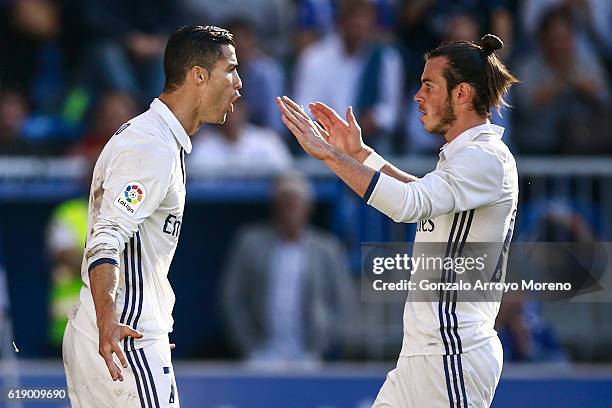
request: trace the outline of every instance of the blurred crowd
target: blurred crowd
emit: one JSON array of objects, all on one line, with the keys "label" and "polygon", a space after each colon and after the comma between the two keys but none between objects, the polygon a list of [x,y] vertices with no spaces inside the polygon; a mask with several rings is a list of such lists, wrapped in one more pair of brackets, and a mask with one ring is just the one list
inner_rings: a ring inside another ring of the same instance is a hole
[{"label": "blurred crowd", "polygon": [[[506,43],[499,55],[521,80],[508,97],[512,108],[493,113],[492,121],[507,128],[503,136],[516,155],[612,154],[612,86],[612,3],[608,0],[248,0],[199,0],[0,0],[0,155],[78,157],[93,162],[110,136],[124,123],[144,110],[163,87],[162,57],[167,37],[182,24],[213,24],[228,28],[234,35],[244,95],[222,126],[205,125],[194,138],[189,165],[206,173],[263,169],[284,173],[275,183],[269,219],[238,229],[225,257],[220,293],[224,320],[234,353],[257,365],[293,361],[312,365],[326,358],[347,355],[338,348],[365,337],[361,331],[351,332],[353,326],[372,332],[372,322],[354,320],[365,314],[352,290],[357,286],[342,244],[335,236],[312,225],[313,188],[304,177],[291,171],[295,157],[302,153],[281,122],[273,97],[287,94],[304,106],[319,99],[342,113],[353,105],[366,142],[384,155],[436,155],[444,140],[423,131],[412,98],[419,86],[424,53],[444,41],[477,40],[485,33],[495,33]],[[61,203],[50,215],[46,240],[51,261],[49,339],[56,347],[60,345],[67,312],[79,295],[80,267],[88,205],[83,197]],[[510,299],[501,310],[497,325],[510,361],[564,361],[568,357],[531,299]],[[0,313],[3,308],[2,275],[0,270]]]},{"label": "blurred crowd", "polygon": [[0,10],[0,155],[79,156],[94,160],[103,144],[123,122],[146,109],[152,98],[160,93],[163,83],[162,56],[168,35],[182,24],[216,24],[230,29],[234,34],[244,88],[241,105],[224,126],[205,126],[196,137],[192,160],[209,167],[240,166],[246,156],[253,159],[247,165],[280,169],[289,167],[298,150],[280,122],[273,96],[288,94],[304,105],[318,99],[343,113],[348,105],[354,106],[367,143],[386,154],[428,154],[436,152],[443,140],[422,131],[412,98],[418,86],[423,63],[423,53],[445,40],[477,40],[488,31],[500,36],[506,45],[499,54],[522,81],[508,96],[513,109],[493,113],[492,121],[506,127],[505,140],[517,154],[612,154],[610,77],[612,66],[612,3],[606,0],[250,0],[246,8],[243,1],[173,0],[2,0]]}]

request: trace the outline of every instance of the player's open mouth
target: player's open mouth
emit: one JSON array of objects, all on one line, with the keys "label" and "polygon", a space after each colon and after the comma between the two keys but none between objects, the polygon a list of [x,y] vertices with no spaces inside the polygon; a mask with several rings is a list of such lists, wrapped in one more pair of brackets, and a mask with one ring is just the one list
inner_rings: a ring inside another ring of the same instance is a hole
[{"label": "player's open mouth", "polygon": [[226,112],[230,113],[234,112],[234,104],[241,96],[238,92],[230,101],[230,103],[228,109],[227,108]]}]

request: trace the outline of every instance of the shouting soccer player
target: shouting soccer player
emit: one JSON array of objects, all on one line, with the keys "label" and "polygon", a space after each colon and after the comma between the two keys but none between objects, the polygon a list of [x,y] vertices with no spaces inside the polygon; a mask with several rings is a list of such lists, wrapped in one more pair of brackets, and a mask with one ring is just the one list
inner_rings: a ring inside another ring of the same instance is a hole
[{"label": "shouting soccer player", "polygon": [[[436,170],[419,179],[396,168],[363,143],[359,126],[349,106],[345,121],[332,109],[319,102],[310,105],[310,110],[322,126],[308,118],[302,108],[286,97],[277,100],[284,122],[307,153],[322,161],[369,204],[398,222],[428,221],[436,228],[422,228],[417,231],[415,242],[441,242],[454,248],[473,242],[508,243],[511,238],[518,198],[518,177],[514,158],[502,140],[503,129],[489,122],[491,109],[506,105],[503,96],[516,80],[494,53],[503,46],[500,39],[488,33],[479,43],[457,42],[443,44],[427,54],[419,91],[414,97],[422,114],[420,119],[426,131],[443,135],[447,142],[441,150]],[[501,345],[493,327],[500,302],[452,302],[452,297],[441,296],[438,302],[410,302],[410,294],[404,310],[404,336],[402,349],[395,369],[389,373],[374,403],[375,408],[440,407],[490,407],[501,374],[503,357]]]},{"label": "shouting soccer player", "polygon": [[226,30],[211,26],[187,26],[178,30],[169,38],[164,55],[165,87],[161,95],[152,102],[149,110],[121,126],[105,146],[95,166],[90,192],[87,242],[82,268],[83,288],[64,335],[63,356],[70,400],[73,407],[180,407],[171,361],[168,334],[173,328],[172,312],[175,298],[167,276],[180,233],[185,200],[185,154],[191,151],[190,135],[194,135],[203,123],[224,123],[227,113],[232,111],[242,85],[237,69],[237,62],[232,35]]}]

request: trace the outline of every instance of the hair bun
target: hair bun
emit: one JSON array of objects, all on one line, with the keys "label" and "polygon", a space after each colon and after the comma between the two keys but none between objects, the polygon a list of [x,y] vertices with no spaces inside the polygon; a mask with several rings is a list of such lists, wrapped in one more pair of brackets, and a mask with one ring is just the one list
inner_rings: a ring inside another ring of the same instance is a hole
[{"label": "hair bun", "polygon": [[483,51],[487,56],[497,50],[501,49],[503,46],[502,40],[498,37],[492,34],[487,34],[481,38],[481,42]]}]

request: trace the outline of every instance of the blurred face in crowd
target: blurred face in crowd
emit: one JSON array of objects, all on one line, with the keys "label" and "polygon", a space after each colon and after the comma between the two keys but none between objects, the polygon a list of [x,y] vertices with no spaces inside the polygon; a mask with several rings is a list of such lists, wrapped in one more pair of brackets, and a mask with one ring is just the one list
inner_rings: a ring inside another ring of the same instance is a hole
[{"label": "blurred face in crowd", "polygon": [[345,13],[341,20],[342,37],[343,37],[345,45],[349,53],[357,52],[360,48],[370,40],[371,34],[375,28],[375,19],[374,10],[369,5],[358,4],[353,9],[345,11]]},{"label": "blurred face in crowd", "polygon": [[241,63],[245,64],[249,60],[256,50],[255,34],[251,28],[244,26],[238,26],[240,27],[232,28],[231,30],[235,44],[236,44],[235,48],[236,54],[241,56]]},{"label": "blurred face in crowd", "polygon": [[137,106],[134,100],[129,94],[114,92],[105,95],[100,102],[99,109],[96,115],[96,133],[102,135],[110,137],[122,124],[127,122],[132,118],[137,115]]},{"label": "blurred face in crowd", "polygon": [[454,106],[452,100],[452,96],[448,93],[446,80],[443,75],[447,62],[446,57],[435,57],[427,60],[421,79],[421,87],[414,97],[414,101],[418,103],[418,108],[422,115],[419,119],[427,132],[439,134],[445,134],[452,126],[456,120]]},{"label": "blurred face in crowd", "polygon": [[55,2],[30,0],[22,0],[14,2],[13,15],[14,23],[20,32],[34,38],[42,40],[49,40],[57,37],[59,33],[61,25],[58,8]]},{"label": "blurred face in crowd", "polygon": [[478,23],[471,16],[458,14],[452,17],[449,21],[447,26],[446,41],[454,42],[457,41],[477,41],[480,36]]},{"label": "blurred face in crowd", "polygon": [[574,52],[574,35],[570,23],[563,18],[557,17],[550,23],[548,28],[542,35],[541,41],[544,54],[549,61],[554,65],[571,63]]},{"label": "blurred face in crowd", "polygon": [[285,238],[296,239],[299,237],[300,233],[309,222],[311,213],[311,199],[308,193],[307,193],[300,188],[289,184],[291,182],[282,182],[275,195],[274,208],[277,225],[281,233]]},{"label": "blurred face in crowd", "polygon": [[10,137],[14,137],[18,135],[23,124],[26,119],[28,112],[26,102],[24,97],[18,93],[12,92],[4,92],[0,97],[0,139],[5,139]]},{"label": "blurred face in crowd", "polygon": [[203,68],[199,67],[194,67],[196,74],[196,84],[201,87],[199,102],[199,115],[201,123],[214,123],[221,124],[225,122],[227,113],[233,112],[234,109],[233,104],[240,96],[239,90],[241,89],[242,83],[237,71],[238,62],[235,51],[234,46],[230,45],[221,45],[222,53],[210,73]]}]

